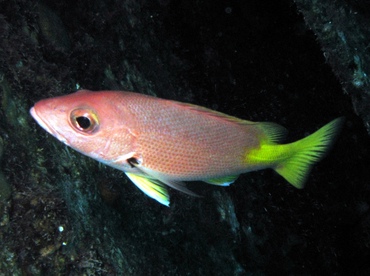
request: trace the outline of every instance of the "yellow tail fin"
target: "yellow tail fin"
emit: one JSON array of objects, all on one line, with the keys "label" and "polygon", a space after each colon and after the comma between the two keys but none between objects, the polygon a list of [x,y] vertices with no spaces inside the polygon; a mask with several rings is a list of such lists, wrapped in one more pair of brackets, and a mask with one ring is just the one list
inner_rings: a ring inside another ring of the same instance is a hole
[{"label": "yellow tail fin", "polygon": [[323,158],[333,144],[338,133],[344,121],[343,117],[334,120],[324,126],[312,134],[302,139],[292,143],[283,145],[270,145],[270,147],[275,147],[280,154],[276,161],[277,161],[276,166],[272,168],[287,180],[291,184],[297,188],[303,188],[307,178],[311,170],[313,164]]}]

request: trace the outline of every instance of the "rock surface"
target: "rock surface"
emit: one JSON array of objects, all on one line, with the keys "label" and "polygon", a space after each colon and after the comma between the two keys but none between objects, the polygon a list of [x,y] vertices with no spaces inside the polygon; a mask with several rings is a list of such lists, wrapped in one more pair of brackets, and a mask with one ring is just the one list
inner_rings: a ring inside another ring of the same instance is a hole
[{"label": "rock surface", "polygon": [[[10,192],[0,203],[0,272],[12,275],[266,275],[370,274],[370,221],[369,148],[368,69],[366,36],[364,14],[354,8],[360,1],[337,2],[336,13],[331,15],[328,2],[322,1],[215,1],[130,0],[126,1],[42,1],[10,0],[0,2],[0,68],[1,108],[0,133],[3,151],[0,167]],[[223,188],[192,182],[188,187],[205,197],[193,198],[171,190],[171,208],[163,207],[142,194],[119,171],[108,168],[67,148],[40,128],[27,112],[37,100],[74,91],[80,87],[93,90],[110,89],[130,90],[202,105],[241,118],[257,121],[272,121],[283,125],[290,130],[289,141],[299,139],[339,116],[346,116],[346,125],[328,157],[314,168],[305,189],[297,190],[287,184],[281,177],[270,171],[255,172],[242,175],[231,187]]]}]

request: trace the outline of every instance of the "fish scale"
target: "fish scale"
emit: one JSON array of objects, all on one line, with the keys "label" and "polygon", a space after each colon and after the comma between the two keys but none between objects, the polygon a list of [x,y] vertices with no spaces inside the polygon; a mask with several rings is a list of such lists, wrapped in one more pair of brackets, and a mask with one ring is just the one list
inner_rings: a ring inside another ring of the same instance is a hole
[{"label": "fish scale", "polygon": [[313,164],[323,158],[333,143],[345,119],[339,118],[334,120],[307,137],[289,144],[281,144],[286,132],[284,128],[274,123],[246,121],[215,111],[200,106],[163,99],[126,91],[93,91],[81,90],[71,94],[39,101],[29,111],[39,125],[62,142],[83,154],[122,171],[128,176],[139,189],[162,204],[169,206],[169,196],[166,185],[194,196],[181,181],[201,180],[211,184],[226,186],[235,181],[239,174],[261,169],[272,168],[296,188],[303,188]]},{"label": "fish scale", "polygon": [[[153,104],[140,102],[141,108],[133,108],[139,114],[145,114],[145,118],[142,121],[142,116],[138,115],[135,122],[142,127],[139,129],[140,134],[137,138],[138,150],[141,154],[143,158],[143,165],[155,171],[159,171],[179,180],[199,180],[219,176],[225,173],[241,173],[244,168],[244,155],[246,148],[256,146],[258,142],[254,133],[259,131],[255,125],[242,125],[238,123],[230,121],[225,123],[215,114],[205,114],[201,111],[195,110],[180,106],[180,110],[176,110],[177,106],[169,108],[164,107],[169,104],[165,101]],[[202,121],[198,118],[206,116]],[[161,113],[156,111],[161,109]],[[147,118],[151,118],[150,122]]]}]

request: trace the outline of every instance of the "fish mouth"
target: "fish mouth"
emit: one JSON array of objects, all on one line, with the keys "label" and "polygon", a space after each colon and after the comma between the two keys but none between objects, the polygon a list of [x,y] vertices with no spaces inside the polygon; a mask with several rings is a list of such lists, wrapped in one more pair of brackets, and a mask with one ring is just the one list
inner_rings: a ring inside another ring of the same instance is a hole
[{"label": "fish mouth", "polygon": [[65,137],[64,137],[53,128],[37,114],[35,107],[30,108],[30,112],[31,116],[35,119],[38,124],[49,133],[58,139],[62,142],[68,145],[68,143]]}]

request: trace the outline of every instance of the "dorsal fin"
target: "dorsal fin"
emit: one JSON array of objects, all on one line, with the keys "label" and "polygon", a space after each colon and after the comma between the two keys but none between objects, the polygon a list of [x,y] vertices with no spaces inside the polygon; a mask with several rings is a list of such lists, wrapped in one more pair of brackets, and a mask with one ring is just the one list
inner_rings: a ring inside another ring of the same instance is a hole
[{"label": "dorsal fin", "polygon": [[185,108],[193,111],[201,113],[203,115],[210,116],[234,123],[245,125],[253,125],[257,126],[262,130],[265,135],[264,140],[265,138],[265,143],[271,144],[272,143],[277,143],[281,142],[285,139],[287,132],[285,128],[275,123],[269,122],[256,122],[240,119],[236,117],[232,116],[213,110],[200,106],[192,104],[173,101],[172,102],[181,108]]},{"label": "dorsal fin", "polygon": [[257,124],[254,122],[240,119],[236,117],[229,115],[204,107],[188,103],[167,100],[169,101],[181,108],[183,108],[191,110],[199,113],[203,115],[209,116],[226,120],[231,122],[243,124]]},{"label": "dorsal fin", "polygon": [[279,143],[283,142],[288,132],[287,129],[280,125],[275,123],[269,122],[260,122],[258,123],[257,123],[259,128],[262,130],[265,135],[265,136],[262,141],[263,142],[267,144],[272,144]]}]

